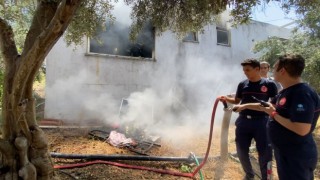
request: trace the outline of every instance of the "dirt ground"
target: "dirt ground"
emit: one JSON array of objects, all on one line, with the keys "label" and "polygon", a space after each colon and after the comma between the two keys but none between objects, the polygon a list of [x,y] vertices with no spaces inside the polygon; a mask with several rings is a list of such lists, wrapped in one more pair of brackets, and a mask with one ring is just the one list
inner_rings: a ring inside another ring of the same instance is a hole
[{"label": "dirt ground", "polygon": [[[166,171],[173,172],[187,172],[188,168],[192,173],[197,167],[196,162],[162,161],[107,161],[110,162],[116,162],[120,164],[119,166],[99,163],[82,167],[77,167],[64,169],[58,166],[72,165],[73,164],[79,165],[86,162],[94,162],[92,161],[54,158],[53,160],[56,167],[56,175],[57,179],[66,180],[72,179],[109,180],[126,180],[145,179],[152,180],[159,179],[170,180],[191,179],[184,177],[171,175]],[[84,154],[123,155],[137,156],[137,154],[125,148],[119,148],[112,146],[106,142],[87,135],[93,129],[85,128],[56,128],[54,129],[44,129],[50,144],[50,152],[69,154]],[[209,156],[211,157],[201,169],[202,178],[198,172],[193,179],[204,179],[208,180],[217,179],[231,180],[243,178],[243,172],[239,163],[235,160],[230,158],[226,161],[217,158],[220,154],[220,142],[219,131],[217,128],[213,136],[213,140]],[[161,147],[154,147],[149,150],[147,155],[159,157],[188,157],[192,151],[198,157],[204,157],[208,143],[208,133],[201,136],[197,136],[182,144],[176,145],[168,139],[161,139]],[[229,152],[235,152],[234,137],[234,127],[230,127],[229,138]],[[147,167],[157,170],[165,170],[167,173],[162,173],[145,170],[141,170]],[[315,172],[316,179],[320,179],[320,165]],[[276,166],[274,162],[273,166],[274,180],[278,180],[276,173]],[[136,169],[118,167],[122,165],[132,165]],[[316,138],[320,143],[320,131],[318,127]],[[257,154],[252,153],[254,157]]]},{"label": "dirt ground", "polygon": [[[139,170],[145,167],[152,168],[158,170],[164,170],[172,172],[188,172],[182,170],[186,167],[193,171],[197,167],[196,162],[170,161],[116,161],[116,162],[127,165],[133,165],[139,169],[123,168],[111,165],[103,164],[96,164],[83,167],[68,169],[56,169],[56,174],[61,180],[74,179],[106,180],[107,179],[125,180],[142,179],[164,179],[168,180],[183,179],[191,179],[189,178],[162,173],[144,170]],[[116,155],[128,155],[136,156],[139,155],[129,150],[126,148],[117,148],[101,140],[95,139],[88,135],[89,129],[84,128],[80,129],[59,129],[44,129],[50,144],[50,151],[53,152],[68,154],[93,154]],[[208,136],[204,136],[200,137],[197,137],[178,147],[169,140],[161,140],[161,147],[152,147],[148,153],[149,156],[172,157],[189,157],[191,150],[197,157],[199,156],[204,157],[207,148],[208,140]],[[230,159],[224,163],[218,159],[210,158],[208,160],[201,170],[203,179],[240,179],[243,175],[239,163]],[[220,142],[217,135],[214,135],[212,147],[209,157],[216,157],[220,155],[218,145]],[[88,162],[84,160],[78,160],[62,159],[54,158],[54,165],[65,165]],[[197,179],[201,179],[200,172],[194,176]],[[230,147],[229,151],[234,151],[234,149]]]}]

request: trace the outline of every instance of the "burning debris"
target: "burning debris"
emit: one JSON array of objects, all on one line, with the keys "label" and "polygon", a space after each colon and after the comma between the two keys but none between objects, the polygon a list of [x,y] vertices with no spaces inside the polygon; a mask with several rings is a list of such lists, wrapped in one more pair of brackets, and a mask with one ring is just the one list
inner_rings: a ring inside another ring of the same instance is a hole
[{"label": "burning debris", "polygon": [[112,145],[113,146],[117,147],[134,146],[136,145],[136,142],[131,138],[125,138],[127,137],[123,134],[116,131],[111,131],[109,135],[109,136],[106,141]]},{"label": "burning debris", "polygon": [[152,149],[154,147],[161,147],[160,142],[160,137],[158,136],[147,135],[144,131],[135,130],[135,135],[137,136],[130,136],[126,133],[120,128],[118,131],[114,130],[93,130],[89,132],[90,136],[106,142],[107,142],[113,146],[121,148],[126,148],[131,151],[141,155],[148,155],[148,151]]}]

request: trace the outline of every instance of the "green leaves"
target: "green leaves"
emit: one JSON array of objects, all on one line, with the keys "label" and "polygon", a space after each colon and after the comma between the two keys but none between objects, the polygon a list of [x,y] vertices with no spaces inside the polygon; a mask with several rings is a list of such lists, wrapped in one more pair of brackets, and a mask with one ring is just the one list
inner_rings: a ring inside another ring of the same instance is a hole
[{"label": "green leaves", "polygon": [[287,47],[287,40],[281,39],[277,37],[271,37],[264,41],[256,43],[253,49],[253,52],[256,53],[262,53],[261,57],[260,55],[260,59],[261,61],[265,61],[269,62],[272,67],[276,60],[279,56],[284,54],[287,50],[286,45]]},{"label": "green leaves", "polygon": [[315,88],[318,93],[320,92],[320,38],[315,38],[311,35],[307,33],[295,33],[290,39],[286,40],[281,39],[276,37],[272,37],[265,41],[262,41],[256,44],[253,50],[254,53],[262,53],[259,60],[268,61],[272,66],[279,56],[288,53],[299,54],[303,56],[306,61],[306,65],[305,70],[303,74],[303,79],[307,82],[314,88]]},{"label": "green leaves", "polygon": [[320,38],[320,10],[320,1],[318,0],[283,0],[282,3],[282,7],[287,11],[291,10],[289,9],[294,9],[297,15],[299,20],[299,24],[300,28],[304,29],[304,31],[308,32],[311,36],[315,37]]},{"label": "green leaves", "polygon": [[233,17],[231,21],[232,21],[234,25],[239,24],[248,23],[251,18],[250,17],[252,12],[252,8],[257,5],[260,4],[260,1],[254,0],[248,0],[244,1],[239,0],[235,1],[231,1],[231,3],[230,3],[233,7],[231,11],[231,13],[232,17]]},{"label": "green leaves", "polygon": [[132,33],[131,37],[134,38],[137,33],[143,26],[144,22],[150,20],[157,30],[158,34],[159,34],[167,30],[170,30],[174,32],[180,37],[184,36],[188,32],[194,32],[201,31],[205,25],[213,22],[213,17],[218,14],[222,12],[226,9],[227,5],[227,1],[218,0],[214,1],[210,0],[185,0],[181,1],[171,0],[146,0],[142,1],[134,0],[126,0],[127,4],[133,7],[133,10],[131,16],[133,20],[132,29]]},{"label": "green leaves", "polygon": [[24,0],[26,1],[19,1],[15,3],[4,1],[0,6],[0,17],[4,19],[12,26],[15,36],[14,36],[17,47],[20,53],[21,53],[26,35],[29,29],[35,9],[36,5],[34,1],[28,0]]},{"label": "green leaves", "polygon": [[90,37],[94,36],[97,29],[105,28],[105,24],[106,20],[111,21],[115,20],[114,19],[114,18],[110,11],[112,10],[113,6],[108,0],[85,0],[81,6],[73,20],[67,30],[66,34],[65,39],[68,45],[72,44],[70,43],[74,43],[77,45],[81,44],[83,40],[83,37]]}]

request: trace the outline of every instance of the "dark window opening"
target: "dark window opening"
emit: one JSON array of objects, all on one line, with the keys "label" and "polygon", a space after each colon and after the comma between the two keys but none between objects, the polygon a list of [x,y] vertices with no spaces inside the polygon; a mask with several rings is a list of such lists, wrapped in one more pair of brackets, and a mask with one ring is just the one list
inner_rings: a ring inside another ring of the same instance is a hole
[{"label": "dark window opening", "polygon": [[100,30],[95,38],[90,39],[90,52],[97,53],[114,55],[125,56],[137,57],[152,58],[154,47],[155,41],[155,37],[154,28],[150,23],[146,23],[140,33],[139,33],[135,42],[130,41],[129,36],[130,30],[130,26],[122,24],[118,22],[114,22],[113,24],[107,23],[105,31]]},{"label": "dark window opening", "polygon": [[198,42],[197,33],[195,32],[188,32],[184,38],[183,37],[183,41],[188,42]]},{"label": "dark window opening", "polygon": [[229,40],[229,31],[225,29],[219,28],[217,28],[217,44],[219,45],[223,45],[228,46],[230,45]]}]

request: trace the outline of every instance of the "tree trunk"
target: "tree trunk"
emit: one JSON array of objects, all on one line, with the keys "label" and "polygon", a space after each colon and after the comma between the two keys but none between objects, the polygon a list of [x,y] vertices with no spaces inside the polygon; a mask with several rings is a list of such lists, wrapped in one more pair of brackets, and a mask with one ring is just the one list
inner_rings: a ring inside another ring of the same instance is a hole
[{"label": "tree trunk", "polygon": [[59,1],[39,1],[30,29],[27,34],[23,52],[19,55],[15,44],[13,31],[9,23],[0,17],[0,47],[5,63],[4,91],[3,98],[2,115],[3,119],[2,134],[0,141],[1,164],[0,171],[0,179],[13,180],[19,179],[30,180],[40,179],[49,180],[54,178],[54,171],[50,156],[48,152],[48,145],[47,140],[43,132],[39,127],[36,121],[35,114],[35,101],[33,95],[32,87],[34,79],[46,56],[53,46],[58,40],[66,29],[80,4],[82,0],[63,0]]},{"label": "tree trunk", "polygon": [[[3,110],[3,128],[2,135],[3,135],[0,146],[0,150],[2,153],[2,161],[3,166],[2,168],[3,172],[1,174],[0,179],[18,179],[19,176],[23,179],[33,180],[38,179],[52,179],[53,175],[53,167],[48,151],[48,144],[43,132],[38,126],[35,118],[34,101],[32,90],[32,81],[30,86],[28,79],[31,77],[25,76],[17,79],[17,77],[13,67],[6,67],[12,70],[5,74]],[[12,78],[16,82],[22,82],[17,84],[12,82]],[[19,58],[15,61],[20,62]]]}]

